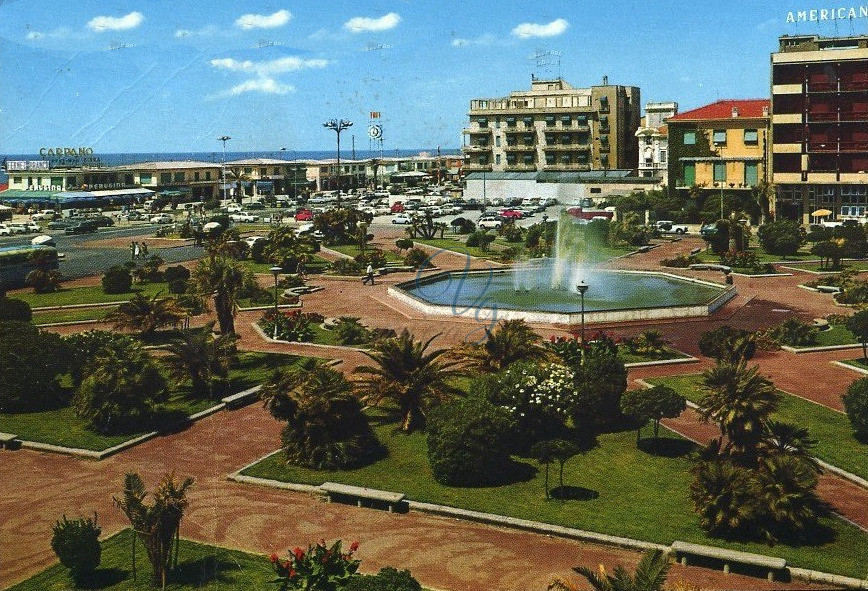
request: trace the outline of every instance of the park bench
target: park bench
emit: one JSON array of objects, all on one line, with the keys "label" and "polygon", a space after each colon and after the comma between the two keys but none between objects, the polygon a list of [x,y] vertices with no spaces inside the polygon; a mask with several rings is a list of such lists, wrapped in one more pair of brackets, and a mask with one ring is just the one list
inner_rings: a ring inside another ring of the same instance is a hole
[{"label": "park bench", "polygon": [[0,432],[0,448],[12,449],[18,442],[18,435],[14,434]]},{"label": "park bench", "polygon": [[701,247],[696,247],[692,249],[691,248],[690,254],[693,255],[698,255],[701,251],[702,250]]},{"label": "park bench", "polygon": [[676,559],[680,559],[681,565],[687,566],[687,555],[696,556],[718,560],[723,562],[723,572],[728,574],[733,563],[759,567],[768,571],[767,579],[774,582],[775,573],[783,571],[787,565],[785,559],[697,544],[679,541],[674,541],[671,546],[671,551]]},{"label": "park bench", "polygon": [[719,271],[723,272],[727,274],[731,272],[731,267],[721,264],[703,263],[690,264],[689,267],[692,270],[710,270]]},{"label": "park bench", "polygon": [[348,498],[355,498],[358,507],[362,507],[362,500],[376,501],[386,503],[389,512],[394,512],[395,507],[405,499],[406,495],[403,493],[398,493],[362,487],[353,486],[330,482],[326,482],[319,486],[319,491],[325,495],[328,502],[332,502],[333,498],[341,497]]},{"label": "park bench", "polygon": [[841,289],[840,287],[835,286],[821,285],[816,286],[817,292],[834,294],[835,293],[840,293]]}]

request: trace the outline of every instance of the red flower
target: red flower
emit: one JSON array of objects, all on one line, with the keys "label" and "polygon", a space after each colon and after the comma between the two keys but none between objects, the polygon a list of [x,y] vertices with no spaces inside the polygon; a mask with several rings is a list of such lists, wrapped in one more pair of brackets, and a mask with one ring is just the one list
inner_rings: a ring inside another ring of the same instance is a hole
[{"label": "red flower", "polygon": [[278,556],[275,552],[270,555],[270,559],[272,563],[277,563],[278,561]]},{"label": "red flower", "polygon": [[359,547],[359,542],[357,541],[353,541],[350,546],[350,552],[355,552]]},{"label": "red flower", "polygon": [[303,559],[305,553],[304,552],[301,548],[297,547],[293,549],[293,553],[297,560],[299,560]]},{"label": "red flower", "polygon": [[296,571],[291,568],[290,568],[288,573],[288,577],[291,578],[295,577],[297,573],[296,572]]},{"label": "red flower", "polygon": [[283,566],[284,569],[288,571],[292,571],[291,566],[289,561],[286,561]]}]

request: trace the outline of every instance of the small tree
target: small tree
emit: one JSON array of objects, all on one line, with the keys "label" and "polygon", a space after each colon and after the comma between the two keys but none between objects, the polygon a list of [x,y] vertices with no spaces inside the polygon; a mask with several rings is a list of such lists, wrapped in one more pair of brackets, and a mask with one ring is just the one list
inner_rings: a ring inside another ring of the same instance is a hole
[{"label": "small tree", "polygon": [[868,378],[862,378],[851,383],[842,399],[844,407],[856,437],[863,441],[868,441]]},{"label": "small tree", "polygon": [[758,230],[758,236],[760,244],[765,251],[771,254],[780,255],[785,258],[794,255],[805,241],[805,232],[796,221],[782,219],[761,225]]},{"label": "small tree", "polygon": [[414,243],[412,239],[408,238],[400,238],[395,241],[396,246],[400,251],[404,251],[409,249],[413,247]]},{"label": "small tree", "polygon": [[847,329],[857,337],[862,345],[863,359],[868,360],[868,310],[860,310],[848,318],[846,325]]},{"label": "small tree", "polygon": [[590,439],[586,445],[581,445],[577,442],[563,439],[553,439],[539,442],[532,447],[531,451],[531,455],[537,459],[540,463],[544,463],[546,470],[545,477],[546,499],[550,498],[548,486],[548,464],[556,460],[559,465],[559,492],[562,499],[566,498],[563,477],[564,465],[570,458],[587,451],[592,447]]},{"label": "small tree", "polygon": [[97,514],[92,518],[83,518],[68,520],[65,515],[54,524],[51,546],[62,565],[69,569],[70,575],[77,586],[82,586],[99,565],[101,557],[101,548],[99,540],[101,529],[97,524]]},{"label": "small tree", "polygon": [[18,299],[5,297],[5,295],[0,295],[0,321],[15,321],[30,322],[32,318],[32,310],[30,305],[25,301]]},{"label": "small tree", "polygon": [[2,381],[0,388],[0,413],[9,413],[35,411],[66,405],[68,401],[57,379],[69,366],[68,348],[59,335],[45,331],[41,331],[31,323],[18,321],[0,321],[0,374]]},{"label": "small tree", "polygon": [[749,360],[754,356],[756,348],[755,336],[750,331],[732,328],[726,324],[701,334],[698,342],[698,346],[702,354],[719,360],[724,360],[736,363],[741,360]]},{"label": "small tree", "polygon": [[202,328],[184,330],[163,348],[168,354],[162,361],[168,366],[171,378],[177,383],[182,383],[189,379],[191,383],[193,395],[198,397],[217,398],[226,394],[230,366],[237,357],[236,339],[235,335],[213,335],[214,321]]},{"label": "small tree", "polygon": [[[659,426],[661,419],[677,417],[686,407],[686,399],[670,387],[659,385],[648,389],[628,391],[621,397],[621,409],[624,414],[633,416],[641,420],[643,424],[649,420],[654,421],[654,434],[655,446],[659,444]],[[641,429],[641,424],[637,429],[637,446],[639,442]]]},{"label": "small tree", "polygon": [[[608,575],[602,565],[598,571],[585,566],[579,566],[572,568],[575,572],[583,576],[596,591],[659,591],[663,589],[670,566],[668,555],[659,549],[646,551],[632,575],[619,565],[613,569],[613,574]],[[579,586],[563,579],[555,579],[549,585],[548,589],[558,589],[564,591],[578,591]]]},{"label": "small tree", "polygon": [[152,503],[146,503],[147,493],[141,477],[135,473],[127,473],[124,480],[124,486],[121,498],[114,497],[114,502],[124,513],[144,546],[153,570],[151,582],[153,586],[161,586],[165,589],[172,556],[173,545],[177,544],[180,522],[188,505],[187,492],[194,483],[192,476],[179,483],[175,479],[174,474],[165,476],[152,494]]},{"label": "small tree", "polygon": [[101,280],[102,289],[105,294],[115,294],[126,293],[130,291],[132,287],[133,278],[128,268],[120,265],[116,265],[109,268],[104,275]]},{"label": "small tree", "polygon": [[183,311],[178,307],[174,298],[168,297],[161,297],[159,292],[150,298],[140,293],[136,293],[130,300],[119,305],[117,309],[107,314],[105,319],[113,323],[115,329],[128,329],[139,333],[143,336],[151,336],[157,329],[178,324],[184,317]]}]

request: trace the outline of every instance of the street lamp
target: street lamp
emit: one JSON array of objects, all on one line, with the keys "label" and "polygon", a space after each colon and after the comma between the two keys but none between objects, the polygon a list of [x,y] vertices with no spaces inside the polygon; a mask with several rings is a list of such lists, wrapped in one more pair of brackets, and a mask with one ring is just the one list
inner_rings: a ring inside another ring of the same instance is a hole
[{"label": "street lamp", "polygon": [[337,179],[338,199],[337,204],[339,209],[341,205],[341,181],[340,154],[340,132],[352,126],[353,122],[341,119],[339,120],[333,119],[323,123],[323,126],[336,132],[337,136]]},{"label": "street lamp", "polygon": [[269,268],[274,277],[274,296],[275,308],[273,340],[277,341],[278,321],[278,316],[279,312],[278,303],[278,274],[282,271],[282,267],[276,265]]},{"label": "street lamp", "polygon": [[223,145],[223,155],[221,167],[222,187],[222,201],[225,202],[226,200],[226,187],[225,170],[226,148],[226,142],[232,138],[229,136],[225,135],[218,138],[217,137],[218,141],[222,141]]},{"label": "street lamp", "polygon": [[583,281],[585,280],[580,280],[576,287],[576,288],[580,295],[581,299],[581,339],[583,355],[584,355],[585,339],[585,294],[589,287],[590,286]]}]

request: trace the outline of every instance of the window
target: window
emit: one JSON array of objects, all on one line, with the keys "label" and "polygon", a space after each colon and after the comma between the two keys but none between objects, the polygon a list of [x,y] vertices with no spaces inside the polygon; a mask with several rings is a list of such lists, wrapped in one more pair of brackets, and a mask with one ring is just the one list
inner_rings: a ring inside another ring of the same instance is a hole
[{"label": "window", "polygon": [[587,123],[588,119],[586,115],[578,115],[577,114],[576,119],[578,125],[587,125]]},{"label": "window", "polygon": [[51,177],[50,182],[51,186],[62,186],[63,182],[63,177]]},{"label": "window", "polygon": [[496,154],[495,157],[495,162],[498,166],[501,162],[501,156],[500,154]]},{"label": "window", "polygon": [[[496,136],[495,139],[495,145],[496,147],[500,147],[501,145],[501,138],[500,136]],[[511,145],[513,145],[508,142],[508,144]]]},{"label": "window", "polygon": [[210,171],[206,171],[205,174],[205,180],[211,180],[211,173]]},{"label": "window", "polygon": [[545,120],[547,126],[553,126],[555,123],[555,117],[553,116],[547,116],[546,115]]},{"label": "window", "polygon": [[195,171],[194,174],[194,179],[195,181],[199,181],[200,179],[200,173],[199,171]]},{"label": "window", "polygon": [[687,186],[689,187],[695,185],[695,163],[685,163],[683,166],[683,186]]},{"label": "window", "polygon": [[609,102],[608,97],[604,96],[600,97],[600,106],[599,110],[602,112],[607,112],[609,109]]},{"label": "window", "polygon": [[758,164],[754,162],[752,163],[745,163],[744,174],[744,184],[748,187],[752,187],[756,185],[758,181]]},{"label": "window", "polygon": [[608,145],[609,141],[609,137],[607,134],[603,134],[599,136],[601,144],[606,145]]},{"label": "window", "polygon": [[133,185],[134,183],[134,175],[132,174],[127,174],[125,175],[125,179],[124,181],[126,185]]},{"label": "window", "polygon": [[758,129],[744,129],[744,141],[745,145],[758,145]]},{"label": "window", "polygon": [[160,184],[171,184],[172,180],[172,178],[171,173],[166,172],[164,173],[160,173]]},{"label": "window", "polygon": [[600,187],[591,187],[589,191],[592,194],[601,194],[602,192],[602,188]]},{"label": "window", "polygon": [[563,115],[562,117],[561,115],[561,120],[562,124],[566,125],[570,125],[572,121],[572,119],[570,115]]},{"label": "window", "polygon": [[529,164],[533,163],[535,157],[531,154],[525,154],[523,158],[525,163]]},{"label": "window", "polygon": [[506,123],[508,127],[515,127],[516,125],[516,118],[514,117],[506,117]]},{"label": "window", "polygon": [[261,167],[259,174],[261,178],[264,177],[268,176],[267,173],[267,169],[263,167],[262,169]]},{"label": "window", "polygon": [[727,134],[726,130],[713,130],[713,142],[715,146],[722,145],[726,145],[727,141]]},{"label": "window", "polygon": [[554,154],[546,154],[545,159],[546,157],[546,163],[550,165],[555,164],[556,162],[556,158]]},{"label": "window", "polygon": [[175,172],[173,176],[173,181],[176,182],[184,182],[185,178],[185,173],[183,172]]},{"label": "window", "polygon": [[527,145],[533,145],[534,141],[534,136],[532,135],[527,135],[523,136],[524,143]]},{"label": "window", "polygon": [[716,162],[713,166],[713,180],[716,182],[725,182],[727,177],[726,172],[726,164],[722,162]]},{"label": "window", "polygon": [[478,162],[480,165],[484,165],[488,164],[488,157],[484,155],[480,156],[479,155]]},{"label": "window", "polygon": [[588,157],[587,153],[581,153],[576,155],[576,162],[580,164],[587,164],[588,162]]},{"label": "window", "polygon": [[245,167],[243,170],[243,174],[248,175],[252,174],[252,167]]},{"label": "window", "polygon": [[515,155],[511,154],[508,154],[506,159],[508,165],[513,165],[516,163],[516,159]]},{"label": "window", "polygon": [[659,160],[661,164],[665,164],[667,161],[667,151],[665,150],[660,150],[659,155]]},{"label": "window", "polygon": [[685,131],[683,137],[683,141],[684,145],[696,145],[696,131]]},{"label": "window", "polygon": [[565,154],[561,156],[561,162],[564,164],[570,164],[571,160],[571,159],[569,154]]},{"label": "window", "polygon": [[477,120],[479,127],[484,128],[488,127],[488,119],[484,117],[481,117]]},{"label": "window", "polygon": [[533,125],[533,117],[523,117],[523,122],[526,127],[532,127]]},{"label": "window", "polygon": [[571,142],[572,138],[570,134],[565,134],[561,136],[561,142],[559,142],[563,145],[569,145]]},{"label": "window", "polygon": [[152,182],[152,174],[150,173],[140,173],[140,184],[151,184]]},{"label": "window", "polygon": [[600,163],[603,168],[607,168],[609,165],[609,160],[608,155],[601,155],[600,159]]}]

